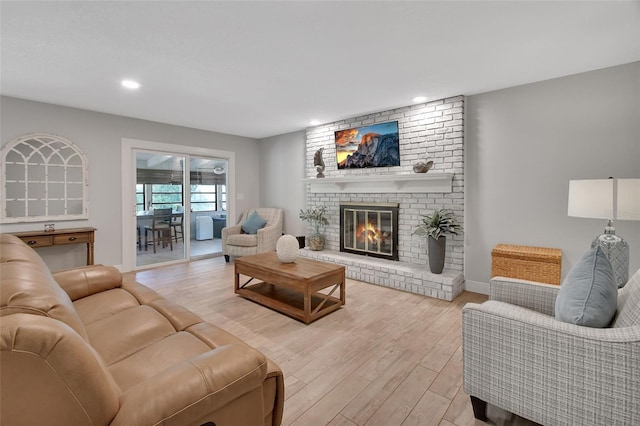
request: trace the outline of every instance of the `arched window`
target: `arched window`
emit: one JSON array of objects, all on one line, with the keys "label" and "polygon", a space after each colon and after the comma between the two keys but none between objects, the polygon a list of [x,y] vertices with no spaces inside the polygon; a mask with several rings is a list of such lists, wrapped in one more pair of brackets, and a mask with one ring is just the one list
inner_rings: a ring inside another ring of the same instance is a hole
[{"label": "arched window", "polygon": [[48,134],[30,134],[17,138],[2,148],[2,180],[3,196],[1,218],[3,223],[44,221],[51,220],[72,220],[88,218],[88,195],[87,160],[81,150],[71,142],[59,136]]}]

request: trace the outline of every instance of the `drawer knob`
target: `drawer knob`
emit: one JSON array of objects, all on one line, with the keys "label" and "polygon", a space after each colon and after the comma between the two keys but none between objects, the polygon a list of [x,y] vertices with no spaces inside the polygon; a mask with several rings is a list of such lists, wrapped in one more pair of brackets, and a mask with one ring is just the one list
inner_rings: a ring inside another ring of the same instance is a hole
[{"label": "drawer knob", "polygon": [[37,241],[33,240],[30,240],[26,243],[29,245],[33,245],[37,244]]},{"label": "drawer knob", "polygon": [[76,237],[69,237],[68,239],[69,241],[73,241],[77,239]]}]

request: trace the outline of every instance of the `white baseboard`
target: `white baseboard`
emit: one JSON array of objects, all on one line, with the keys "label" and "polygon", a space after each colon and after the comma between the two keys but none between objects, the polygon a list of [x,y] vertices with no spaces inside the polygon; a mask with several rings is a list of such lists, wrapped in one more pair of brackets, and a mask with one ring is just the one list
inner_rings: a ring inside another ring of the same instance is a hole
[{"label": "white baseboard", "polygon": [[480,282],[476,281],[465,280],[465,289],[466,291],[489,295],[489,289],[490,291],[489,283]]}]

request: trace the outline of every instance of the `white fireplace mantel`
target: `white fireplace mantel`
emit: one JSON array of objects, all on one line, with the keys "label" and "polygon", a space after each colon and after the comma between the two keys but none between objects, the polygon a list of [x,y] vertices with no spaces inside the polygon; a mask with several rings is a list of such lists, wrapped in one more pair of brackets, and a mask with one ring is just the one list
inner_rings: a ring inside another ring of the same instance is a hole
[{"label": "white fireplace mantel", "polygon": [[437,173],[426,173],[399,175],[365,175],[331,178],[315,178],[303,179],[303,183],[309,184],[309,189],[311,193],[429,193],[433,192],[440,193],[448,193],[452,192],[452,187],[453,173]]}]

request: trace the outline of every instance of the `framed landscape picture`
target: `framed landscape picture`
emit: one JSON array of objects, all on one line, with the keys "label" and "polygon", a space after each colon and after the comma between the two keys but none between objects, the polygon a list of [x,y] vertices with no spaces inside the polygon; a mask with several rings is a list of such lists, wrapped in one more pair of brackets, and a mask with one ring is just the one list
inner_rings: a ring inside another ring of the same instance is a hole
[{"label": "framed landscape picture", "polygon": [[338,169],[400,166],[398,121],[393,121],[344,130],[336,131],[335,136],[336,153]]}]

